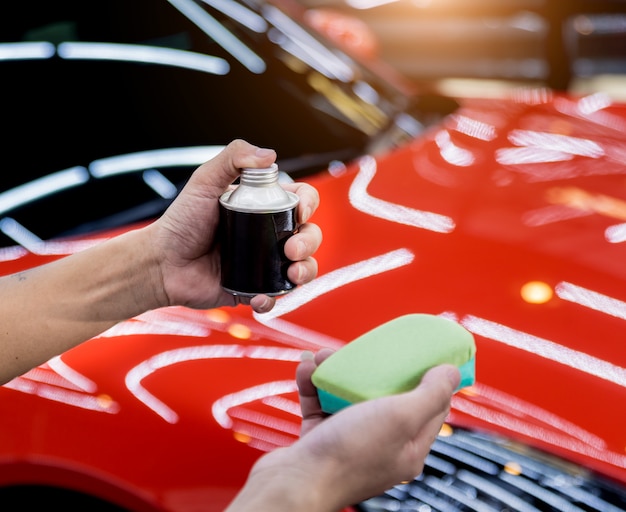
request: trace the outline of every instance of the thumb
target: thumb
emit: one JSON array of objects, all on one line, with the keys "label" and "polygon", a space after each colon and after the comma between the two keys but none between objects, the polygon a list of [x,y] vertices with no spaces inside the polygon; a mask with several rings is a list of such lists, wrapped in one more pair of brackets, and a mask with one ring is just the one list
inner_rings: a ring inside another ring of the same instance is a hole
[{"label": "thumb", "polygon": [[261,148],[238,138],[228,144],[222,151],[213,158],[200,166],[191,178],[201,180],[203,186],[199,190],[204,190],[211,195],[218,198],[239,175],[242,168],[263,168],[271,166],[276,161],[276,153],[273,149]]},{"label": "thumb", "polygon": [[436,417],[443,413],[446,414],[449,410],[451,398],[460,382],[460,374],[459,370],[456,366],[448,364],[444,364],[432,368],[424,375],[419,385],[413,391],[407,392],[424,422],[429,418]]},{"label": "thumb", "polygon": [[449,364],[442,364],[432,368],[426,372],[421,381],[420,386],[424,385],[429,386],[435,383],[439,384],[445,388],[449,388],[451,394],[460,384],[460,371],[456,366]]}]

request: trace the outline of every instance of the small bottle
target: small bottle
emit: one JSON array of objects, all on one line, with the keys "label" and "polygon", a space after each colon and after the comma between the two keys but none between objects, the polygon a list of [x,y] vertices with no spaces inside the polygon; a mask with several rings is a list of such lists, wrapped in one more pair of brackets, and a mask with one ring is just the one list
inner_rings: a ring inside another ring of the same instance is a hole
[{"label": "small bottle", "polygon": [[299,199],[296,194],[283,189],[278,182],[278,166],[274,164],[268,168],[242,168],[239,185],[236,189],[225,192],[220,198],[220,214],[221,286],[231,294],[251,297],[260,294],[275,296],[284,294],[296,287],[287,277],[287,269],[292,262],[284,255],[284,246],[287,239],[297,232],[296,208]]}]

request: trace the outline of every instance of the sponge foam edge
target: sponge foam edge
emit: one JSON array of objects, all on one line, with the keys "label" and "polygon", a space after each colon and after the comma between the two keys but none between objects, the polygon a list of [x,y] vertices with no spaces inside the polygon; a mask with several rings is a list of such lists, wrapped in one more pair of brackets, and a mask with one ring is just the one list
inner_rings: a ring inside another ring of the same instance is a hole
[{"label": "sponge foam edge", "polygon": [[472,334],[456,322],[440,316],[425,314],[410,314],[401,316],[379,326],[355,339],[334,353],[316,368],[312,376],[313,383],[317,388],[322,409],[328,413],[333,413],[350,404],[410,390],[417,386],[426,372],[432,367],[445,363],[457,365],[461,373],[461,381],[457,390],[473,384],[475,380],[475,360],[476,346]]}]

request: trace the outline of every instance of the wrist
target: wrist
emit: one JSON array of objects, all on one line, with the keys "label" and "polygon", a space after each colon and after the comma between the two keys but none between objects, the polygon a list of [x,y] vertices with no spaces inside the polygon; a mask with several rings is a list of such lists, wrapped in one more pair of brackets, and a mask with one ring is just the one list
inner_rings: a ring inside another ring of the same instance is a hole
[{"label": "wrist", "polygon": [[266,454],[257,461],[251,471],[246,483],[226,512],[239,512],[251,510],[273,512],[339,512],[344,506],[339,498],[341,483],[337,478],[329,478],[328,468],[323,468],[307,459],[305,454],[300,454],[295,446],[278,449]]},{"label": "wrist", "polygon": [[[124,234],[120,239],[130,253],[128,255],[128,284],[132,291],[136,305],[138,313],[170,305],[164,286],[163,276],[160,257],[153,241],[154,236],[152,224]],[[129,237],[129,242],[126,242],[125,237]]]}]

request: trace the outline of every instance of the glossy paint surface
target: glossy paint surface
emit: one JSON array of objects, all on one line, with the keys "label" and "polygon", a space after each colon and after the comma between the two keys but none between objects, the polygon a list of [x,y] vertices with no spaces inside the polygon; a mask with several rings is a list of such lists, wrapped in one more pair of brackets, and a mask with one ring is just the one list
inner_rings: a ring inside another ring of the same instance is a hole
[{"label": "glossy paint surface", "polygon": [[[145,509],[196,510],[198,503],[211,503],[219,511],[241,485],[251,464],[261,453],[296,440],[300,421],[293,373],[302,350],[339,346],[395,316],[418,312],[445,315],[460,322],[477,337],[477,384],[455,396],[450,423],[501,432],[626,482],[622,405],[625,398],[626,247],[619,233],[626,227],[626,200],[623,131],[626,121],[626,107],[613,105],[582,114],[583,105],[594,98],[579,100],[547,96],[503,102],[467,101],[461,110],[423,137],[383,157],[366,156],[337,174],[324,173],[308,180],[319,189],[323,201],[315,219],[325,233],[319,253],[320,276],[279,300],[273,312],[255,317],[245,308],[200,311],[172,308],[151,312],[123,324],[0,388],[0,399],[6,414],[0,424],[0,478],[3,484],[24,482],[55,483],[67,475],[72,486],[101,493],[114,488],[109,498],[143,500]],[[6,252],[0,268],[4,274],[45,262],[48,258],[29,254],[13,259]]]}]

